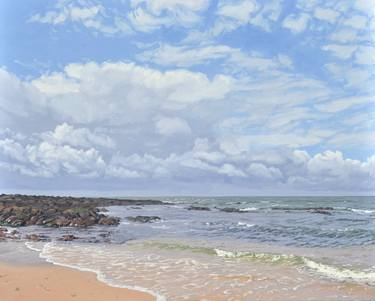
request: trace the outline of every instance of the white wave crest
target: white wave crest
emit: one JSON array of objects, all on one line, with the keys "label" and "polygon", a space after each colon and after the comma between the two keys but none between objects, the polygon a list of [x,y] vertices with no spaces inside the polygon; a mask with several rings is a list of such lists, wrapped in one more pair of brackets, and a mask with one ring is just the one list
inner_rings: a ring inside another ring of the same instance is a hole
[{"label": "white wave crest", "polygon": [[254,224],[250,224],[243,222],[238,222],[237,226],[238,225],[239,226],[250,227],[248,228],[253,227],[256,225]]},{"label": "white wave crest", "polygon": [[371,214],[375,213],[375,210],[359,209],[355,209],[351,208],[350,210],[353,212],[361,214]]},{"label": "white wave crest", "polygon": [[255,207],[249,207],[247,208],[240,208],[239,211],[247,212],[251,211],[255,211],[259,209]]},{"label": "white wave crest", "polygon": [[304,258],[304,262],[307,267],[319,273],[320,274],[333,279],[341,281],[354,281],[375,284],[375,271],[358,271],[345,268],[341,268],[320,263],[314,261],[306,258]]}]

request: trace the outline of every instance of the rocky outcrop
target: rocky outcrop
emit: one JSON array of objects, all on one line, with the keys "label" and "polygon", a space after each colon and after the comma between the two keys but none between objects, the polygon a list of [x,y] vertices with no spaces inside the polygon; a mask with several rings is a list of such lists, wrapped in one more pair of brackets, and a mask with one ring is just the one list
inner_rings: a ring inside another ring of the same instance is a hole
[{"label": "rocky outcrop", "polygon": [[127,217],[127,219],[133,222],[146,223],[150,223],[158,221],[162,220],[160,219],[162,218],[155,216],[137,216],[135,217]]},{"label": "rocky outcrop", "polygon": [[97,207],[116,206],[145,205],[164,204],[161,201],[147,200],[110,199],[102,198],[84,198],[62,197],[40,196],[14,195],[8,195],[2,194],[0,197],[0,225],[16,227],[35,225],[50,227],[87,227],[95,225],[104,225],[109,226],[119,224],[119,218],[107,216]]},{"label": "rocky outcrop", "polygon": [[33,208],[32,206],[20,206],[12,205],[6,207],[0,208],[0,224],[15,227],[35,225],[50,227],[88,227],[96,224],[105,225],[116,225],[119,223],[119,219],[115,217],[109,217],[99,212],[99,209],[95,208],[84,208],[82,207],[65,209],[64,207],[52,208],[45,210],[37,208]]}]

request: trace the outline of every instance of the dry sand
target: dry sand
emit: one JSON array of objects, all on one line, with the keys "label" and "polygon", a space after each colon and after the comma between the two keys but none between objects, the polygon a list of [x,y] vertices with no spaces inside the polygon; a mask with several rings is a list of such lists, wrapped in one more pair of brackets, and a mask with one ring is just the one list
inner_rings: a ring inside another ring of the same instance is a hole
[{"label": "dry sand", "polygon": [[95,273],[84,272],[62,267],[46,265],[36,266],[38,265],[8,265],[0,262],[0,301],[67,301],[71,300],[78,301],[110,301],[114,300],[137,301],[151,301],[156,299],[152,296],[142,292],[134,291],[122,288],[113,288],[97,280]]}]

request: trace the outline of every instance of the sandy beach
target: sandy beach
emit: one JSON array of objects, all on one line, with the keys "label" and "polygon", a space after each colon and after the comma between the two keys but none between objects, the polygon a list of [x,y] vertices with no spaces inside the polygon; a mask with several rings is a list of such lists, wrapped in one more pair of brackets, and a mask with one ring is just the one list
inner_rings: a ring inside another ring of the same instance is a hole
[{"label": "sandy beach", "polygon": [[88,272],[82,272],[67,268],[48,265],[32,265],[28,266],[22,265],[11,265],[0,262],[0,283],[1,301],[65,301],[69,300],[80,301],[104,301],[118,300],[141,301],[150,301],[156,299],[152,296],[142,292],[134,291],[122,288],[114,288],[98,281],[95,274]]}]

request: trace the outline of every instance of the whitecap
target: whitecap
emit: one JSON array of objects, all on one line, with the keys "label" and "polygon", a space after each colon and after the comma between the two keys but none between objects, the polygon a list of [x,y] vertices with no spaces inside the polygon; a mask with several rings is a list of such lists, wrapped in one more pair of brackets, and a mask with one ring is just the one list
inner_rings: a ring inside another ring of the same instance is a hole
[{"label": "whitecap", "polygon": [[240,208],[239,211],[247,212],[251,211],[255,211],[259,209],[255,207],[249,207],[247,208]]},{"label": "whitecap", "polygon": [[370,214],[375,213],[375,210],[361,209],[356,209],[350,208],[351,211],[356,213],[363,214]]},{"label": "whitecap", "polygon": [[253,227],[256,225],[254,224],[250,224],[243,222],[238,222],[238,224],[236,225],[240,226],[249,227],[247,228]]}]

